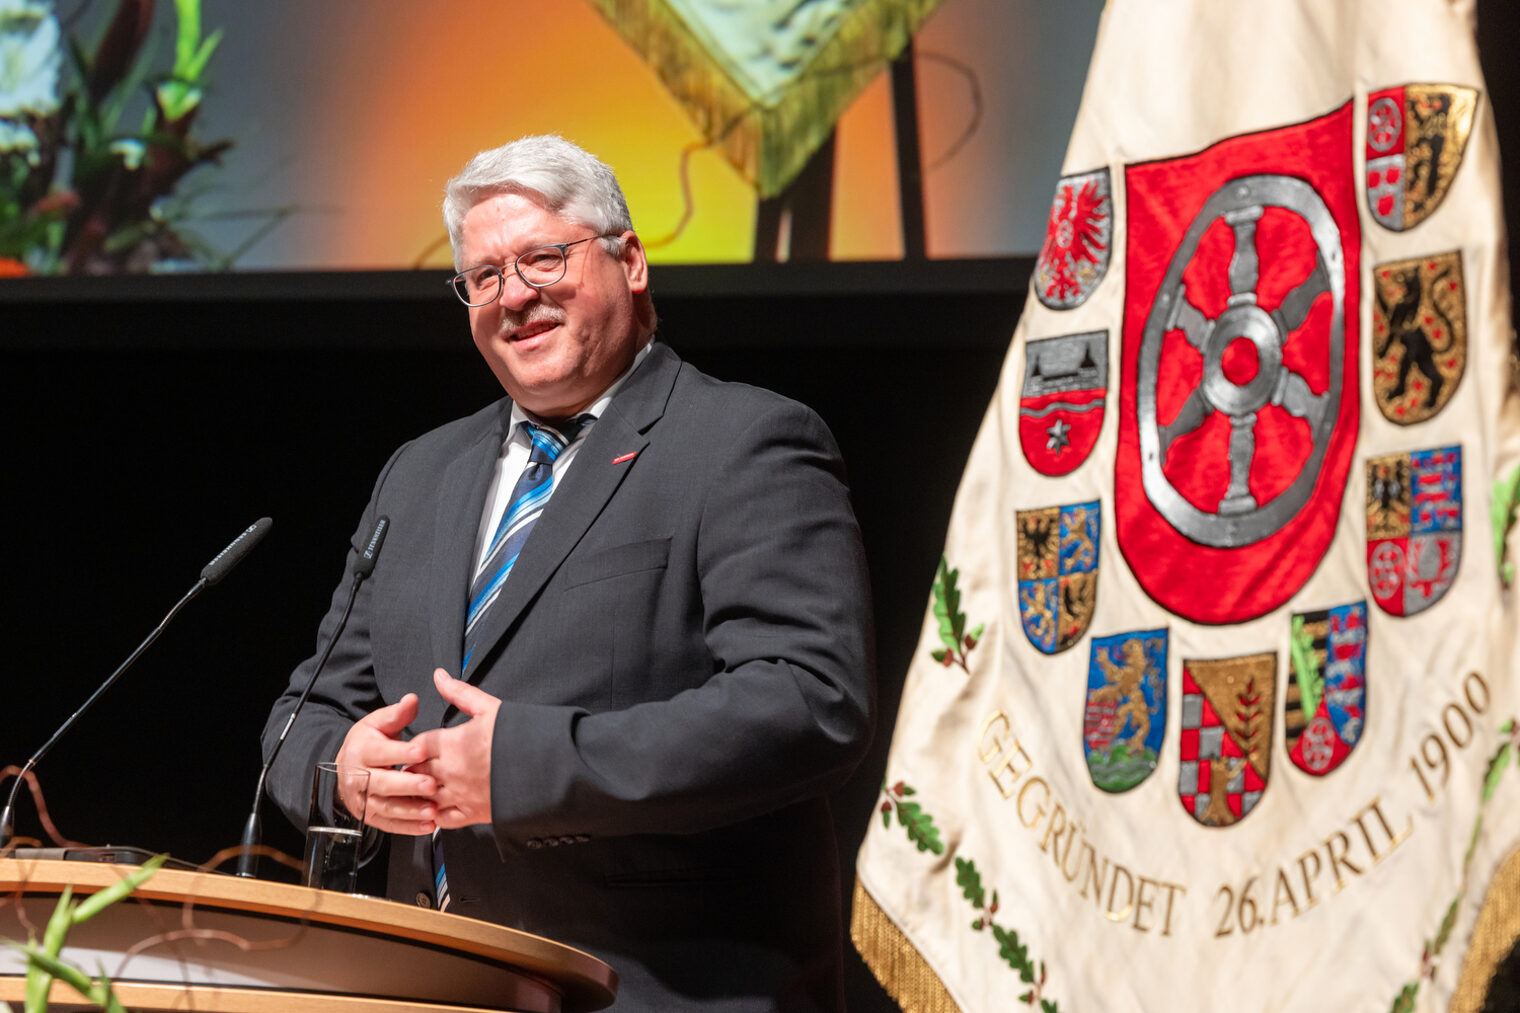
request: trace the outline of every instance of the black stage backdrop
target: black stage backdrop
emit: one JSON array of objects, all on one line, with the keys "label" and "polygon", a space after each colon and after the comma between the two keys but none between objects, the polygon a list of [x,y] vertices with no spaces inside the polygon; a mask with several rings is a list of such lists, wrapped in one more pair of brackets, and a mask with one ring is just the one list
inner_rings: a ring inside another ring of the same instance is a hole
[{"label": "black stage backdrop", "polygon": [[[224,581],[190,604],[158,642],[40,764],[37,772],[59,830],[74,841],[136,845],[200,863],[238,839],[259,768],[257,733],[292,667],[314,649],[317,623],[342,572],[347,543],[380,467],[399,442],[494,399],[501,392],[469,340],[464,312],[431,274],[423,278],[306,278],[324,297],[287,299],[260,292],[271,279],[162,280],[132,299],[82,300],[78,285],[49,299],[4,305],[3,378],[11,435],[6,444],[0,533],[7,667],[0,710],[0,764],[22,762],[132,650],[228,541],[260,515],[276,520],[268,538]],[[1022,300],[1030,262],[1004,261],[940,270],[939,292],[911,294],[913,270],[902,269],[898,295],[875,291],[816,295],[816,269],[777,271],[766,291],[716,296],[690,293],[715,280],[668,269],[655,280],[663,340],[712,375],[766,386],[810,404],[826,419],[843,448],[872,571],[880,649],[879,725],[871,754],[834,802],[846,883],[877,794],[906,665],[915,644],[961,467],[989,400]],[[893,1008],[852,953],[852,1009]],[[300,838],[266,807],[266,841],[298,855]],[[18,806],[18,833],[42,836],[32,803]],[[219,299],[196,298],[207,287],[227,289]],[[849,270],[830,283],[850,287]]]},{"label": "black stage backdrop", "polygon": [[[217,551],[260,515],[276,519],[271,535],[222,585],[208,590],[38,768],[60,831],[79,842],[136,845],[199,862],[238,840],[259,765],[257,732],[292,667],[314,649],[316,625],[342,572],[346,544],[380,466],[399,442],[494,399],[500,390],[469,342],[464,314],[435,275],[385,274],[18,281],[0,289],[0,384],[6,416],[0,537],[5,674],[0,683],[0,764],[22,762],[135,647]],[[822,414],[843,447],[872,572],[879,646],[877,739],[859,772],[834,798],[847,902],[855,851],[872,814],[908,661],[915,645],[956,486],[1022,306],[1030,260],[954,263],[655,269],[653,282],[663,339],[711,375],[763,385],[808,403]],[[1504,48],[1520,35],[1520,4],[1482,0],[1480,45],[1502,144],[1510,235],[1517,231],[1516,61]],[[851,953],[849,999],[856,1012],[896,1008]],[[298,853],[299,837],[269,810],[265,839]],[[39,836],[37,813],[27,800],[19,807],[18,832]]]}]

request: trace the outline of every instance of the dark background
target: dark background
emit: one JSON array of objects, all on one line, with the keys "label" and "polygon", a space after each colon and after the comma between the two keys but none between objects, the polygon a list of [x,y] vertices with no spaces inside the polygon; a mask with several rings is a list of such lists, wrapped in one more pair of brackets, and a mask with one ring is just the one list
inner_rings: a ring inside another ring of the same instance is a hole
[{"label": "dark background", "polygon": [[[316,624],[342,571],[346,543],[381,465],[399,442],[500,396],[469,340],[463,312],[435,274],[351,274],[0,282],[0,391],[8,424],[3,454],[0,559],[6,663],[0,717],[0,763],[21,763],[147,634],[213,555],[256,517],[273,516],[273,533],[224,584],[207,591],[37,769],[54,817],[64,835],[91,844],[132,844],[200,862],[238,839],[258,769],[257,732],[292,667],[313,650]],[[834,801],[846,882],[882,777],[904,673],[916,640],[956,486],[1024,299],[1031,260],[654,269],[662,338],[705,372],[774,389],[808,403],[829,422],[845,454],[872,571],[879,639],[878,735],[867,760]],[[1511,235],[1516,232],[1517,74],[1510,47],[1520,35],[1520,13],[1510,0],[1480,2],[1480,44],[1500,137]],[[894,1008],[851,952],[849,996],[856,1011]],[[270,809],[265,838],[294,853],[300,841]],[[42,836],[35,810],[27,800],[19,808],[18,833]]]},{"label": "dark background", "polygon": [[[290,278],[167,279],[133,299],[33,301],[0,307],[9,341],[0,358],[10,419],[0,537],[9,667],[0,712],[0,760],[20,764],[148,634],[209,559],[256,517],[275,518],[269,537],[221,584],[206,591],[36,769],[55,822],[74,841],[136,845],[199,862],[238,839],[257,777],[259,730],[293,666],[314,650],[316,625],[342,572],[347,543],[380,467],[398,443],[500,396],[499,388],[470,343],[463,307],[430,275],[305,278],[300,284],[327,289],[320,298],[287,298]],[[707,295],[697,291],[738,281],[727,268],[655,271],[662,337],[703,371],[772,388],[810,404],[827,420],[843,449],[872,570],[880,648],[880,718],[872,754],[834,802],[847,883],[882,774],[904,673],[915,642],[964,457],[990,397],[1027,283],[1029,261],[870,266],[868,279],[847,266],[781,267],[748,276],[749,294]],[[893,1008],[851,952],[858,1009]],[[298,855],[301,840],[266,806],[266,841]],[[18,834],[43,836],[32,803],[18,805]],[[896,274],[892,293],[879,290],[883,271]],[[809,295],[822,279],[834,293]]]}]

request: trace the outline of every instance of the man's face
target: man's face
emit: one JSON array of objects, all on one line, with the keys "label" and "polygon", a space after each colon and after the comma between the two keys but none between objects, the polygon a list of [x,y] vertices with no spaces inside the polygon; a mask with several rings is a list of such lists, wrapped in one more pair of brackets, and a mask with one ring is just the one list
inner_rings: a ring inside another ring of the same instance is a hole
[{"label": "man's face", "polygon": [[519,255],[539,246],[570,242],[594,235],[592,228],[560,219],[529,197],[508,192],[477,203],[464,217],[460,249],[462,266],[495,265],[504,267],[505,286],[498,301],[469,310],[474,342],[506,392],[523,408],[541,417],[568,417],[586,409],[631,363],[641,343],[634,299],[647,288],[647,264],[642,246],[632,232],[625,233],[622,254],[609,255],[598,240],[579,244],[567,250],[567,270],[562,280],[541,290],[527,286],[510,266]]}]

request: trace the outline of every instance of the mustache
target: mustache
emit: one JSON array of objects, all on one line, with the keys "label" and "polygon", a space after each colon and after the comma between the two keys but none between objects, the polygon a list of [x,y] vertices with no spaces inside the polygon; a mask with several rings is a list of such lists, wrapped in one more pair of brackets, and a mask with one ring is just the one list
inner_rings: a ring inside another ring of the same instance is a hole
[{"label": "mustache", "polygon": [[500,331],[504,334],[511,334],[529,325],[541,323],[562,324],[565,316],[561,311],[539,304],[535,304],[520,312],[515,312],[504,309],[501,314]]}]

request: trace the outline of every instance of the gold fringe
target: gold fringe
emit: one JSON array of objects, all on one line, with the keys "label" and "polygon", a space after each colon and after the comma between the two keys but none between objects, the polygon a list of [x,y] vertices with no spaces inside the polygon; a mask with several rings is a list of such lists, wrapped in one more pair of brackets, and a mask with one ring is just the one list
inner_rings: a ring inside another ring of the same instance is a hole
[{"label": "gold fringe", "polygon": [[591,4],[654,71],[709,144],[720,145],[725,158],[764,198],[776,196],[791,182],[834,129],[836,120],[864,87],[894,59],[942,0],[880,0],[856,5],[811,60],[807,69],[778,94],[749,95],[729,72],[723,54],[709,53],[681,16],[659,0],[590,0]]},{"label": "gold fringe", "polygon": [[[960,1013],[960,1009],[932,968],[857,878],[854,886],[850,933],[852,942],[870,970],[905,1013]],[[1484,1005],[1491,979],[1499,964],[1520,939],[1520,848],[1510,853],[1488,887],[1449,1009],[1449,1013],[1477,1013]]]},{"label": "gold fringe", "polygon": [[851,940],[867,966],[905,1013],[960,1013],[960,1009],[936,974],[896,924],[874,900],[857,877],[854,889],[851,919]]},{"label": "gold fringe", "polygon": [[1449,1009],[1451,1013],[1476,1013],[1484,1006],[1490,982],[1497,967],[1520,937],[1520,848],[1509,854],[1488,886],[1463,963],[1457,986]]}]

